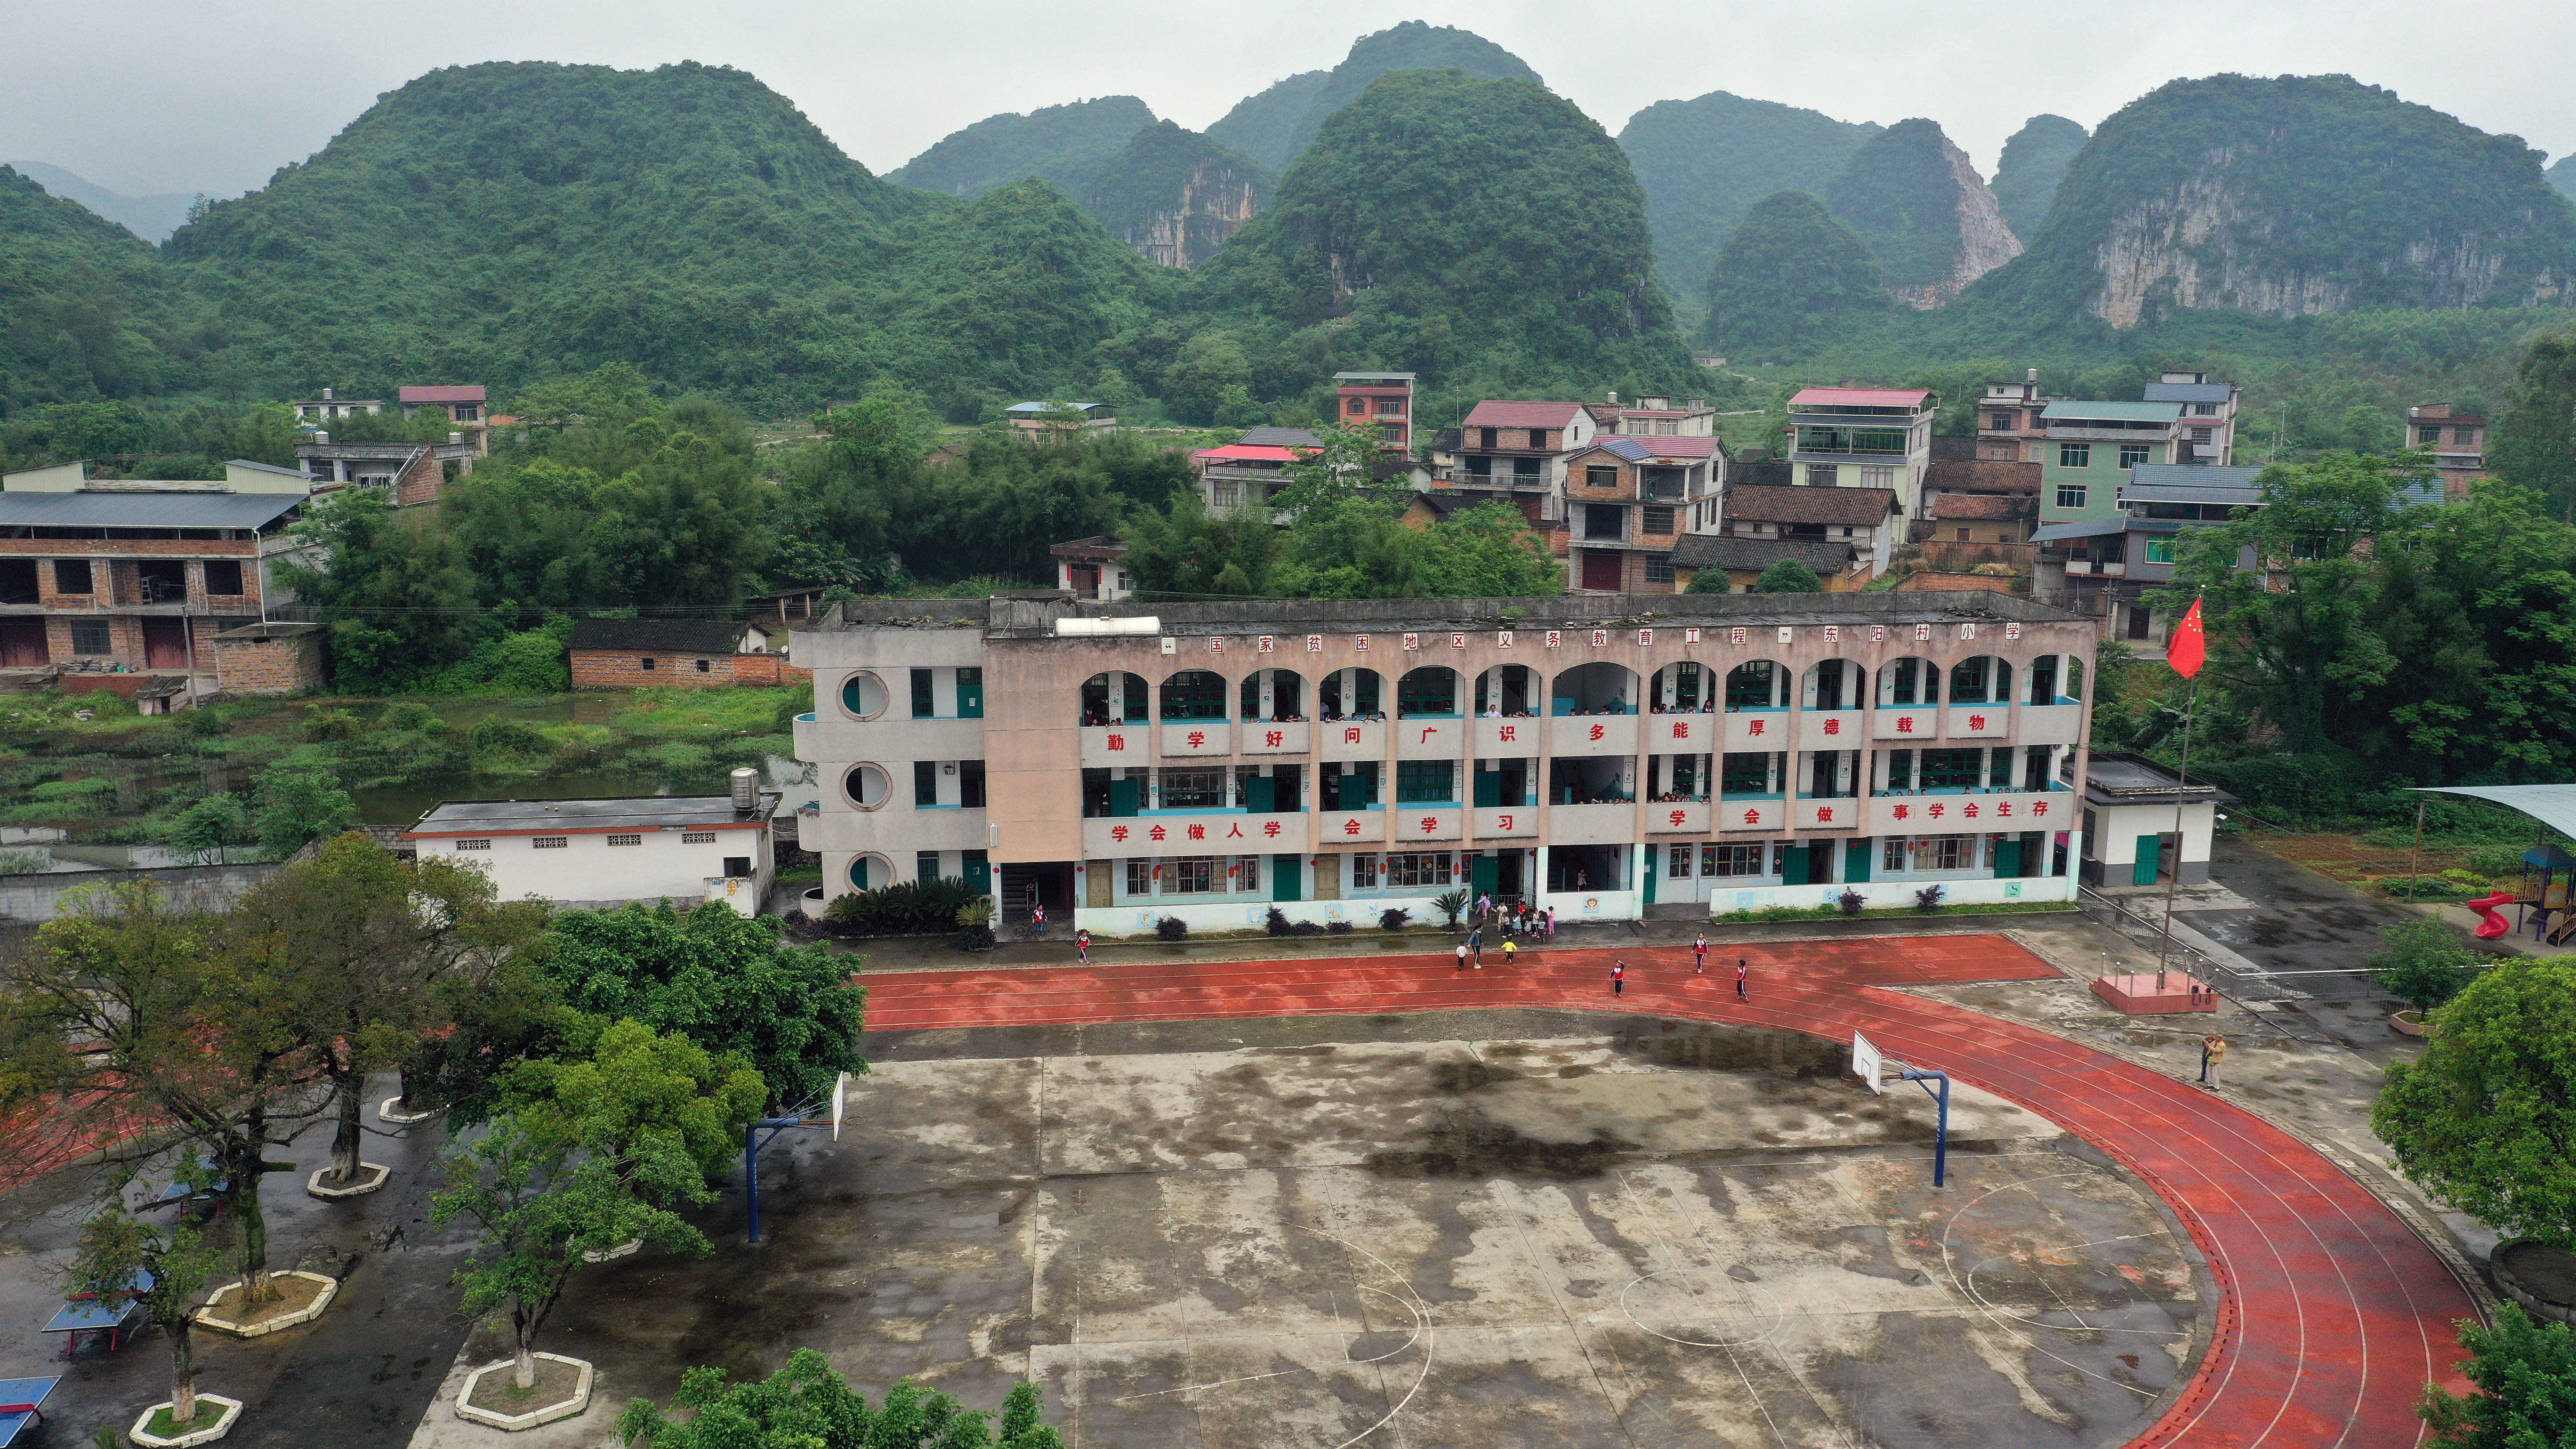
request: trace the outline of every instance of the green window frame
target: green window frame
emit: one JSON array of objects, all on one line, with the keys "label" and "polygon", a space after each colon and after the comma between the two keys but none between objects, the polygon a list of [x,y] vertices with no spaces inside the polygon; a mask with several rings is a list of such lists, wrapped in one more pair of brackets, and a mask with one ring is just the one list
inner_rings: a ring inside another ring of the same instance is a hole
[{"label": "green window frame", "polygon": [[2144,560],[2148,564],[2171,565],[2176,561],[2176,541],[2173,537],[2149,538],[2145,544]]},{"label": "green window frame", "polygon": [[917,719],[934,717],[933,670],[925,668],[914,668],[909,671],[911,707],[912,717]]},{"label": "green window frame", "polygon": [[1417,761],[1398,761],[1396,769],[1396,799],[1398,803],[1455,803],[1455,762],[1447,760],[1421,760]]},{"label": "green window frame", "polygon": [[2152,447],[2146,444],[2121,444],[2119,451],[2119,466],[2124,470],[2131,469],[2148,463],[2152,456]]},{"label": "green window frame", "polygon": [[2063,468],[2090,468],[2091,446],[2089,442],[2060,442],[2058,464]]}]

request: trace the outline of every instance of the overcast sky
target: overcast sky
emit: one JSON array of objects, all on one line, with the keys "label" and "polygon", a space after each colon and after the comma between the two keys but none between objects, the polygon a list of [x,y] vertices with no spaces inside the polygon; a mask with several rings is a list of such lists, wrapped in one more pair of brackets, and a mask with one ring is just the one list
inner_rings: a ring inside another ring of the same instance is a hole
[{"label": "overcast sky", "polygon": [[1276,78],[1338,63],[1356,34],[1411,18],[1466,27],[1510,49],[1615,134],[1644,105],[1719,90],[1815,108],[1847,121],[1933,117],[1990,173],[2004,139],[2032,114],[2054,111],[2090,126],[2163,80],[2214,73],[2347,73],[2556,155],[2576,148],[2576,100],[2566,77],[2576,46],[2576,5],[2563,0],[2487,0],[2441,7],[2387,0],[2182,0],[2150,4],[2030,1],[1982,6],[1891,0],[1626,0],[1337,7],[1273,0],[1227,3],[808,0],[452,0],[433,6],[279,0],[0,0],[0,155],[52,162],[124,193],[244,191],[321,147],[378,95],[433,67],[489,60],[545,60],[642,68],[686,59],[747,69],[788,98],[858,160],[882,174],[955,129],[991,114],[1119,93],[1140,95],[1157,114],[1200,129]]}]

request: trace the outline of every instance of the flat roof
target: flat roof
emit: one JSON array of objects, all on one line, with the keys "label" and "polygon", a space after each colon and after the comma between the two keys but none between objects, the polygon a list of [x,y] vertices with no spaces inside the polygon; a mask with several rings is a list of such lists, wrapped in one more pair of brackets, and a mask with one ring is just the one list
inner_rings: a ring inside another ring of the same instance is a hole
[{"label": "flat roof", "polygon": [[404,836],[446,836],[514,833],[589,832],[628,829],[707,829],[764,825],[783,797],[780,791],[761,791],[753,812],[736,811],[728,795],[443,802],[424,815]]},{"label": "flat roof", "polygon": [[1920,409],[1930,396],[1929,390],[1832,388],[1811,387],[1800,390],[1790,401],[1788,406],[1793,410],[1805,407],[1897,407]]},{"label": "flat roof", "polygon": [[307,501],[302,493],[230,493],[195,491],[83,491],[63,492],[0,492],[0,526],[257,529],[266,527]]},{"label": "flat roof", "polygon": [[2092,419],[2119,421],[2171,423],[2181,418],[2181,404],[2175,402],[2061,401],[2049,403],[2042,413],[2042,422],[2062,422],[2076,424]]},{"label": "flat roof", "polygon": [[2099,803],[2137,804],[2176,803],[2232,803],[2236,798],[2208,782],[2184,782],[2172,771],[2145,757],[2121,753],[2096,753],[2087,762],[2086,795]]},{"label": "flat roof", "polygon": [[1239,443],[1197,451],[1192,457],[1212,461],[1261,461],[1285,463],[1297,461],[1307,451],[1283,447]]},{"label": "flat roof", "polygon": [[1415,380],[1419,374],[1408,372],[1345,371],[1334,374],[1336,380],[1352,380],[1377,379],[1410,382]]},{"label": "flat roof", "polygon": [[2236,390],[2232,384],[2182,384],[2161,382],[2146,385],[2142,394],[2144,401],[2186,403],[2224,403],[2232,397]]},{"label": "flat roof", "polygon": [[487,400],[486,388],[482,385],[425,385],[421,386],[403,386],[398,389],[398,401],[407,404],[481,403]]}]

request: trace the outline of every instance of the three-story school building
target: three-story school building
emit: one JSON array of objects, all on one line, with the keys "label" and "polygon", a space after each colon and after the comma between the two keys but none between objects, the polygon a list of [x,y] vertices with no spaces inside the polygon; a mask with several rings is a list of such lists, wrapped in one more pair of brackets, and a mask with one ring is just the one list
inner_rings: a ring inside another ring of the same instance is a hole
[{"label": "three-story school building", "polygon": [[1619,919],[1823,904],[1856,889],[1873,905],[1907,905],[1932,882],[1952,901],[2074,898],[2095,629],[2083,618],[2006,594],[1895,593],[1823,595],[1682,595],[1145,605],[1027,594],[976,601],[850,601],[793,639],[793,662],[815,672],[817,708],[794,725],[798,757],[817,767],[798,833],[823,859],[827,894],[933,875],[975,879],[1018,915],[1033,901],[1102,935],[1140,934],[1172,915],[1201,930],[1258,927],[1274,906],[1296,921],[1372,923],[1390,906],[1424,917],[1445,890],[1530,898],[1570,919]]}]

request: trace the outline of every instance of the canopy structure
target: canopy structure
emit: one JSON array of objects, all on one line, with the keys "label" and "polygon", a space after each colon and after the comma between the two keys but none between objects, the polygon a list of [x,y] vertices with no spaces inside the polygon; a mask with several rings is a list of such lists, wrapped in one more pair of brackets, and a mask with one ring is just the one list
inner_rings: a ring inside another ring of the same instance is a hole
[{"label": "canopy structure", "polygon": [[2417,787],[2418,793],[2445,793],[2482,799],[2517,810],[2566,835],[2576,838],[2576,784],[2455,787]]}]

